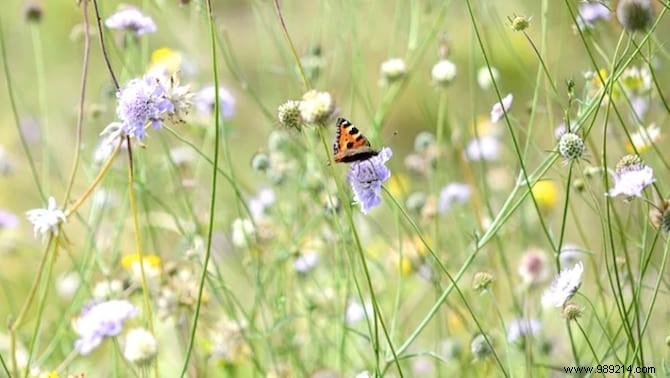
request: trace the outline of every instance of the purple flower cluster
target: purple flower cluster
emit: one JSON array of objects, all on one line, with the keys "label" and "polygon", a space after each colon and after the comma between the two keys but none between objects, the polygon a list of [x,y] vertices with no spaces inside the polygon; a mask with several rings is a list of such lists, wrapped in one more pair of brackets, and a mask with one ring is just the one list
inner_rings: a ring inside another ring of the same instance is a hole
[{"label": "purple flower cluster", "polygon": [[385,165],[392,155],[391,149],[385,147],[380,151],[378,155],[366,160],[353,162],[350,167],[347,176],[351,185],[355,198],[355,202],[360,204],[363,213],[367,214],[371,208],[381,204],[381,191],[382,183],[390,178],[391,172]]},{"label": "purple flower cluster", "polygon": [[144,34],[155,32],[157,28],[151,17],[145,15],[136,8],[132,7],[125,7],[110,16],[105,20],[105,24],[108,28],[113,29],[125,30],[130,31],[137,36],[140,36]]},{"label": "purple flower cluster", "polygon": [[100,344],[105,336],[115,336],[121,333],[125,321],[137,315],[139,311],[134,305],[125,300],[112,300],[95,304],[89,307],[85,307],[80,315],[75,321],[74,326],[79,338],[75,343],[75,347],[78,352],[83,355],[87,355]]},{"label": "purple flower cluster", "polygon": [[146,76],[142,79],[133,79],[123,88],[117,93],[118,103],[116,112],[123,125],[124,130],[127,135],[134,136],[142,140],[145,136],[145,126],[150,123],[155,129],[159,129],[162,125],[162,113],[173,111],[174,107],[172,103],[166,96],[167,90],[158,79],[152,76]]}]

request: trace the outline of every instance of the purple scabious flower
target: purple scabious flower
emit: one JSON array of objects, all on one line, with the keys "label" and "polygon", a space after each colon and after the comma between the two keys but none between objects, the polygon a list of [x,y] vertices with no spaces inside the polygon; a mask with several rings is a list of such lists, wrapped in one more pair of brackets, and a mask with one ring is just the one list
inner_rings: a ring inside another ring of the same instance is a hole
[{"label": "purple scabious flower", "polygon": [[80,315],[74,322],[74,328],[80,338],[75,342],[75,349],[82,355],[87,355],[100,344],[105,336],[115,336],[121,333],[125,321],[137,315],[139,312],[138,308],[126,300],[111,300],[84,307]]},{"label": "purple scabious flower", "polygon": [[[213,114],[215,106],[215,99],[216,97],[214,85],[209,85],[202,88],[195,96],[194,103],[198,113],[204,116],[210,116]],[[236,102],[234,96],[224,86],[219,86],[219,95],[220,113],[223,119],[231,119],[235,114],[235,104]]]},{"label": "purple scabious flower", "polygon": [[603,4],[599,2],[595,2],[591,3],[581,3],[578,9],[579,13],[577,17],[577,24],[580,30],[590,29],[594,27],[594,23],[599,20],[610,20],[611,12],[609,8]]},{"label": "purple scabious flower", "polygon": [[507,336],[508,342],[512,343],[526,336],[533,336],[539,333],[542,327],[542,323],[538,320],[534,319],[516,319],[509,324]]},{"label": "purple scabious flower", "polygon": [[105,24],[108,28],[113,29],[127,30],[133,32],[137,37],[148,33],[152,33],[156,31],[156,26],[152,18],[144,14],[134,7],[125,7],[110,16],[105,20]]},{"label": "purple scabious flower", "polygon": [[116,112],[123,125],[124,130],[127,135],[134,136],[142,140],[145,136],[144,128],[149,122],[156,130],[162,126],[162,117],[163,113],[173,111],[174,106],[166,96],[166,88],[162,85],[158,79],[152,76],[146,76],[142,79],[133,79],[123,88],[117,93],[118,103]]},{"label": "purple scabious flower", "polygon": [[14,214],[8,211],[4,210],[0,210],[0,229],[9,228],[14,228],[19,222],[19,217]]},{"label": "purple scabious flower", "polygon": [[471,192],[470,186],[466,184],[456,182],[446,185],[440,192],[438,203],[438,211],[442,214],[449,212],[453,206],[457,204],[466,202],[470,198]]},{"label": "purple scabious flower", "polygon": [[378,155],[366,160],[353,162],[350,167],[347,176],[351,185],[354,195],[355,202],[361,204],[361,211],[366,215],[371,208],[381,204],[381,191],[382,183],[388,179],[391,175],[390,171],[385,165],[392,155],[392,150],[386,147],[380,151]]}]

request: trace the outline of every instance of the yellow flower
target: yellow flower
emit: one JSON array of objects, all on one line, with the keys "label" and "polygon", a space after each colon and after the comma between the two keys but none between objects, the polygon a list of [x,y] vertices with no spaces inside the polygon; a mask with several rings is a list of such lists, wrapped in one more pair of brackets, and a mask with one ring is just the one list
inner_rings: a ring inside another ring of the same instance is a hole
[{"label": "yellow flower", "polygon": [[180,70],[182,62],[182,54],[169,48],[160,48],[155,50],[154,50],[151,56],[151,64],[148,72],[166,74],[173,74]]},{"label": "yellow flower", "polygon": [[[131,269],[135,264],[139,264],[140,260],[140,255],[136,253],[134,254],[127,255],[122,258],[121,265],[126,269]],[[154,268],[159,268],[161,263],[160,257],[155,255],[143,255],[143,261],[146,266]]]},{"label": "yellow flower", "polygon": [[396,198],[404,196],[408,193],[409,187],[409,180],[407,176],[403,174],[396,174],[391,176],[388,186],[390,193]]},{"label": "yellow flower", "polygon": [[480,138],[488,136],[495,136],[500,134],[500,126],[491,122],[489,115],[479,115],[476,119],[475,124],[472,125],[470,132],[473,138],[474,137]]},{"label": "yellow flower", "polygon": [[395,262],[397,263],[399,272],[404,276],[407,276],[413,273],[414,269],[414,267],[412,262],[408,257],[404,256],[403,256],[399,258],[401,259],[396,259]]},{"label": "yellow flower", "polygon": [[652,124],[646,128],[640,127],[638,131],[630,135],[630,141],[626,142],[626,150],[630,153],[642,153],[649,149],[652,145],[660,140],[661,136],[661,132],[659,127],[654,124]]},{"label": "yellow flower", "polygon": [[546,210],[550,210],[554,208],[558,203],[559,198],[559,193],[558,189],[556,185],[553,181],[547,180],[543,180],[537,182],[532,188],[532,193],[537,203],[541,209]]}]

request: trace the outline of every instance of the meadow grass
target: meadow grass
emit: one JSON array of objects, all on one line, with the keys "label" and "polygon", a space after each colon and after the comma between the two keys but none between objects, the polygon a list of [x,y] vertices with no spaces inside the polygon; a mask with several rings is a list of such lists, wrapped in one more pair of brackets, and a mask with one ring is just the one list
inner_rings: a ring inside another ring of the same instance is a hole
[{"label": "meadow grass", "polygon": [[668,0],[573,1],[322,0],[318,1],[136,1],[129,7],[110,1],[43,2],[9,1],[0,19],[2,67],[0,171],[0,254],[0,313],[8,327],[0,331],[0,376],[15,377],[220,377],[369,377],[627,375],[668,375],[668,233],[670,229],[670,202],[664,188],[669,176],[664,124],[670,111],[666,93],[668,54],[666,47]]}]

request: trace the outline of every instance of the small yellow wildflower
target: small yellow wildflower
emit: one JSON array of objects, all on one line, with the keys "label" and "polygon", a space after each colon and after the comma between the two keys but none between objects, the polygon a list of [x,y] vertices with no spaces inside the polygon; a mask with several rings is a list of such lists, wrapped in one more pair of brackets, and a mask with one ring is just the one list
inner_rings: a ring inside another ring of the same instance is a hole
[{"label": "small yellow wildflower", "polygon": [[151,64],[149,70],[150,73],[169,74],[167,75],[173,74],[180,70],[183,58],[180,52],[167,48],[160,48],[153,51],[151,57]]},{"label": "small yellow wildflower", "polygon": [[[134,254],[127,255],[122,258],[121,264],[123,268],[127,269],[131,269],[134,265],[139,264],[140,260],[140,255],[136,253]],[[160,257],[155,255],[144,255],[142,260],[146,266],[156,268],[160,267],[161,261]]]},{"label": "small yellow wildflower", "polygon": [[407,176],[403,174],[396,174],[391,176],[389,180],[388,188],[390,193],[396,198],[403,197],[409,192],[410,182]]},{"label": "small yellow wildflower", "polygon": [[541,209],[546,210],[550,210],[554,208],[558,203],[559,197],[559,191],[556,185],[553,181],[547,180],[543,180],[537,182],[532,188],[532,193],[537,203]]}]

